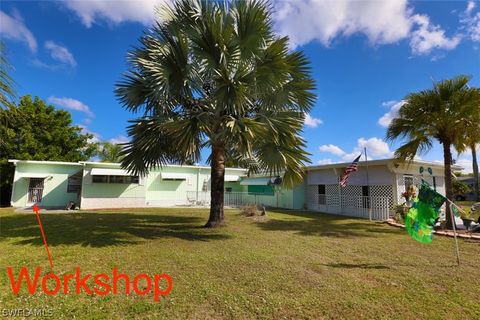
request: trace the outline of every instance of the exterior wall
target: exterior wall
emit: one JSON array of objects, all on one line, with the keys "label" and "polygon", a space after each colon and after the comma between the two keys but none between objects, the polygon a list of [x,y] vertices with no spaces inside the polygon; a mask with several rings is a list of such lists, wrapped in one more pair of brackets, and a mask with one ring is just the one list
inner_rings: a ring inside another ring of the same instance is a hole
[{"label": "exterior wall", "polygon": [[[396,178],[386,165],[377,165],[368,167],[368,181],[370,197],[366,197],[362,195],[362,186],[367,186],[367,172],[366,167],[359,167],[357,171],[353,173],[349,176],[348,185],[343,188],[339,186],[339,179],[345,168],[328,168],[322,169],[318,168],[307,172],[306,201],[306,207],[310,210],[366,218],[371,217],[377,220],[382,220],[387,219],[393,207],[395,201],[393,184]],[[325,185],[325,195],[323,196],[318,194],[318,185]],[[369,212],[368,205],[371,209]]]},{"label": "exterior wall", "polygon": [[[405,202],[405,200],[402,196],[402,193],[406,191],[405,188],[404,176],[408,175],[416,177],[416,179],[420,179],[419,168],[421,167],[418,165],[412,165],[408,166],[402,166],[395,170],[396,172],[395,176],[396,180],[396,203],[401,204]],[[423,179],[431,185],[433,186],[433,177],[435,177],[436,183],[436,191],[445,196],[445,188],[444,175],[443,168],[437,168],[432,168],[432,175],[425,171],[423,175]]]},{"label": "exterior wall", "polygon": [[[90,174],[92,168],[120,168],[109,164],[87,164],[84,171],[84,188],[82,196],[82,209],[105,208],[132,207],[147,207],[145,206],[164,207],[182,205],[196,204],[205,184],[208,192],[210,189],[210,169],[201,167],[185,166],[166,166],[150,171],[146,177],[140,177],[139,184],[120,184],[92,183],[92,178]],[[162,173],[179,173],[188,175],[186,180],[162,180]],[[244,175],[245,170],[231,169],[226,169],[226,175]],[[233,191],[242,190],[238,182],[226,182],[224,187],[231,187]]]},{"label": "exterior wall", "polygon": [[33,205],[32,203],[28,203],[28,198],[29,178],[21,176],[29,173],[38,174],[44,174],[48,176],[44,181],[44,185],[42,201],[38,203],[40,206],[50,208],[65,208],[69,202],[72,201],[79,205],[79,197],[77,193],[67,193],[68,177],[82,170],[82,166],[76,165],[52,165],[36,163],[17,163],[14,177],[11,204],[14,207],[23,207]]}]

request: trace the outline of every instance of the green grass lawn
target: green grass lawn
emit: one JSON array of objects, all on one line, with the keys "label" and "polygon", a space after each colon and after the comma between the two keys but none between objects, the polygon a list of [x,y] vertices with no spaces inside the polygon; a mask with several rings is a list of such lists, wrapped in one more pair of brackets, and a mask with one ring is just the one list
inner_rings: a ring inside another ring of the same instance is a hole
[{"label": "green grass lawn", "polygon": [[212,230],[199,228],[207,220],[208,210],[179,209],[125,209],[65,214],[43,214],[42,220],[57,274],[73,273],[76,266],[81,267],[83,273],[111,273],[114,266],[124,273],[135,275],[139,273],[169,273],[173,279],[173,289],[170,295],[155,303],[152,296],[121,295],[93,296],[71,294],[51,296],[40,293],[30,296],[24,288],[20,296],[14,296],[9,288],[6,267],[41,266],[44,274],[49,272],[48,261],[34,214],[14,213],[9,209],[0,211],[0,308],[47,308],[53,312],[54,318],[101,319],[162,319],[210,319],[296,318],[335,319],[480,319],[480,243],[469,240],[459,240],[462,266],[456,267],[453,239],[436,236],[432,244],[422,245],[409,238],[405,231],[379,223],[314,213],[270,211],[266,220],[258,221],[240,216],[237,210],[226,211],[227,227]]},{"label": "green grass lawn", "polygon": [[472,205],[476,203],[475,201],[456,201],[455,203],[461,207],[469,216],[471,218],[475,221],[479,221],[478,220],[480,216],[480,211],[478,210],[475,212],[471,212],[471,209]]}]

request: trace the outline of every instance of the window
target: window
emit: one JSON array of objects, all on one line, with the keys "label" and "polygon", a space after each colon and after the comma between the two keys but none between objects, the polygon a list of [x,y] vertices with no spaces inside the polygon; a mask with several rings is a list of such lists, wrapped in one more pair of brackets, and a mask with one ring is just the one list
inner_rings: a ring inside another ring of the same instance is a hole
[{"label": "window", "polygon": [[43,197],[44,182],[44,178],[30,178],[29,185],[28,198],[28,202],[33,203],[41,202]]},{"label": "window", "polygon": [[324,205],[325,203],[326,205],[326,198],[325,193],[326,195],[326,189],[325,185],[318,185],[318,204]]},{"label": "window", "polygon": [[125,183],[124,180],[125,182],[124,176],[109,176],[109,183],[117,183],[121,184]]},{"label": "window", "polygon": [[434,190],[436,191],[436,177],[434,176],[432,177]]},{"label": "window", "polygon": [[92,182],[95,183],[108,183],[108,176],[104,175],[93,175],[92,178]]},{"label": "window", "polygon": [[370,190],[369,186],[362,186],[362,207],[365,208],[370,208],[370,200],[369,193],[370,195]]},{"label": "window", "polygon": [[82,179],[83,172],[81,171],[78,172],[68,177],[67,192],[68,193],[79,193],[81,189]]},{"label": "window", "polygon": [[225,192],[229,193],[232,192],[232,187],[226,187],[225,190]]},{"label": "window", "polygon": [[272,186],[268,185],[249,185],[248,188],[248,193],[251,194],[270,195],[274,195],[274,190]]},{"label": "window", "polygon": [[120,184],[138,184],[139,182],[139,176],[117,176],[97,175],[93,175],[92,178],[92,182],[95,183],[101,183]]},{"label": "window", "polygon": [[405,191],[409,191],[408,190],[414,183],[414,179],[412,175],[404,175],[404,179]]}]

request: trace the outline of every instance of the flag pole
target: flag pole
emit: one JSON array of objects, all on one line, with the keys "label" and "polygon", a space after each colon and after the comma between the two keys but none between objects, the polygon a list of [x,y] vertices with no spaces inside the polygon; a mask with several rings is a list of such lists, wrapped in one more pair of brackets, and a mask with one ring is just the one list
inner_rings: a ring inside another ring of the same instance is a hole
[{"label": "flag pole", "polygon": [[[451,212],[451,217],[454,235],[455,246],[456,252],[457,263],[458,267],[460,265],[459,250],[457,236],[455,219],[454,218],[454,214],[455,213]],[[465,212],[449,199],[446,197],[445,196],[446,201],[446,205],[452,205],[464,213],[466,213]],[[416,177],[414,177],[414,179],[419,179]],[[420,181],[423,180],[422,178]]]},{"label": "flag pole", "polygon": [[[453,229],[455,242],[456,253],[457,261],[457,265],[460,266],[459,250],[457,236],[456,228],[456,224],[453,211],[450,214],[452,222]],[[447,198],[447,205],[451,206],[452,205],[453,205],[458,209],[462,210],[455,205],[451,200]]]},{"label": "flag pole", "polygon": [[366,171],[367,189],[367,204],[368,208],[369,220],[372,220],[371,211],[371,199],[370,195],[369,176],[368,160],[367,153],[367,149],[366,147],[364,148],[366,167]]}]

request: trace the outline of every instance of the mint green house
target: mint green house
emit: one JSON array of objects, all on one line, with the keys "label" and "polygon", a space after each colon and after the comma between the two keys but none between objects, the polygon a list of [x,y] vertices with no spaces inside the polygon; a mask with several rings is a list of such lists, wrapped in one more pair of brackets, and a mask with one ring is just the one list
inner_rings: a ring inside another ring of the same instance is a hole
[{"label": "mint green house", "polygon": [[[209,205],[210,197],[210,167],[203,166],[169,165],[151,171],[145,176],[135,176],[124,170],[116,163],[85,162],[71,163],[65,162],[10,160],[15,166],[15,170],[11,202],[12,207],[29,207],[37,202],[41,207],[52,208],[66,208],[70,201],[82,209],[138,207],[156,207]],[[303,185],[292,189],[284,189],[279,186],[272,186],[272,177],[247,177],[247,170],[240,168],[227,168],[225,175],[225,206],[238,206],[248,204],[256,204],[283,208],[300,209],[304,207],[304,190]]]}]

